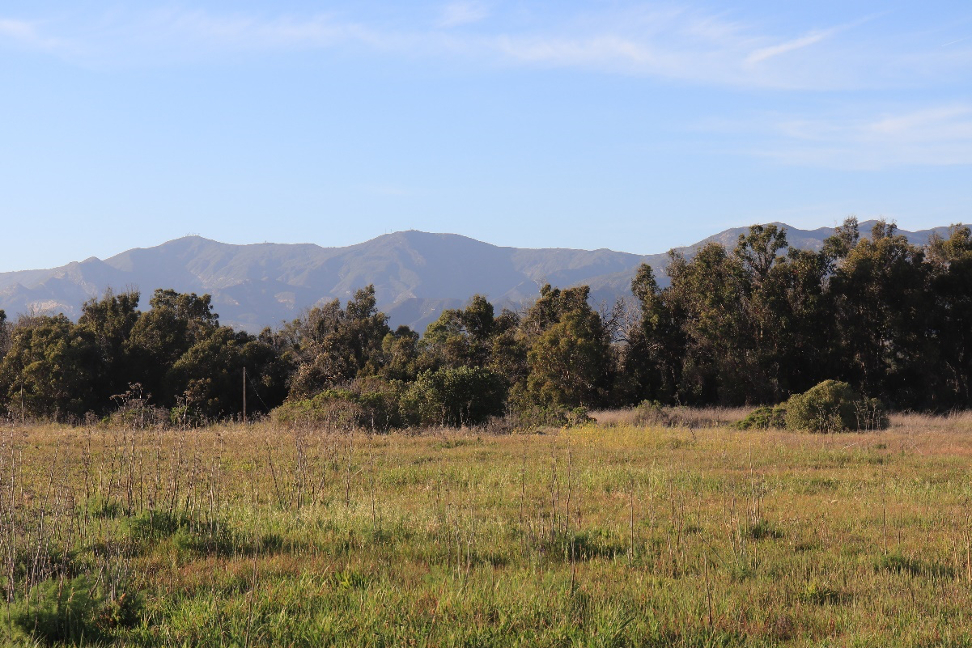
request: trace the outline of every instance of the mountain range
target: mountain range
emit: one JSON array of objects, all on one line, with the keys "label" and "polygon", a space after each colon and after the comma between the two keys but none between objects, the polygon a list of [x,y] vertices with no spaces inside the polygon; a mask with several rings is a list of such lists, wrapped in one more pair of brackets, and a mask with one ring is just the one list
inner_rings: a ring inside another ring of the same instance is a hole
[{"label": "mountain range", "polygon": [[[142,294],[141,307],[146,310],[151,293],[159,287],[210,295],[222,323],[253,332],[296,318],[305,309],[337,298],[344,303],[357,289],[374,283],[378,308],[389,316],[390,326],[408,325],[420,332],[444,309],[463,306],[473,294],[482,294],[499,307],[520,307],[535,300],[543,283],[561,287],[589,284],[593,304],[613,304],[617,297],[630,297],[630,281],[641,262],[650,264],[663,287],[668,253],[643,255],[607,250],[502,248],[459,235],[413,231],[390,233],[353,246],[328,248],[312,244],[226,244],[196,236],[183,237],[154,247],[132,249],[104,260],[93,257],[56,268],[0,273],[0,306],[11,318],[19,314],[61,313],[77,319],[84,301],[102,294],[110,286],[115,292],[138,288]],[[805,231],[786,226],[790,246],[818,251],[834,228]],[[733,228],[678,250],[689,257],[703,245],[713,240],[731,248],[746,228]],[[914,232],[901,231],[913,244],[924,245],[934,231],[945,235],[947,226]],[[874,222],[864,222],[859,226],[865,237]]]}]

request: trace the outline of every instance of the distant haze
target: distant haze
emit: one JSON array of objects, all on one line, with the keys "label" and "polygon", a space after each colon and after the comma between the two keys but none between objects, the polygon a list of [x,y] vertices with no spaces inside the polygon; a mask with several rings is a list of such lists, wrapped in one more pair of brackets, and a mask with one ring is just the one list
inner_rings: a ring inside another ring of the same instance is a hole
[{"label": "distant haze", "polygon": [[[59,313],[78,318],[84,301],[100,295],[109,287],[118,292],[133,288],[141,290],[143,310],[156,288],[211,295],[221,323],[254,332],[292,320],[307,308],[337,299],[345,303],[359,287],[375,284],[379,309],[389,316],[390,326],[408,325],[420,332],[445,309],[462,306],[474,294],[483,294],[499,308],[517,308],[535,300],[543,283],[561,287],[589,284],[594,305],[611,305],[619,297],[630,298],[630,281],[641,262],[651,264],[661,285],[668,284],[664,271],[669,256],[665,252],[643,255],[601,249],[592,251],[573,249],[500,247],[458,235],[405,231],[386,235],[352,246],[327,248],[311,244],[270,244],[230,245],[191,235],[153,247],[133,249],[103,260],[93,257],[57,268],[0,273],[0,307],[12,318],[25,313]],[[790,246],[818,251],[834,228],[805,231],[786,226]],[[731,249],[746,228],[732,228],[680,250],[689,256],[702,244],[714,240]],[[925,245],[933,232],[947,233],[947,226],[915,232],[900,231],[914,244]],[[861,223],[861,234],[866,236],[873,222]]]}]

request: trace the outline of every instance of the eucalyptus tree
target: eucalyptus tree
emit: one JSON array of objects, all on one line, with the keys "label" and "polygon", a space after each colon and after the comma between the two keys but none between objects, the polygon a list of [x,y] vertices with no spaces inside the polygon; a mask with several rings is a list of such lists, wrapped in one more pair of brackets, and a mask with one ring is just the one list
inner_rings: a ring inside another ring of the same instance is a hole
[{"label": "eucalyptus tree", "polygon": [[938,353],[934,371],[929,373],[928,382],[937,389],[931,394],[942,399],[932,405],[938,409],[972,407],[972,318],[972,230],[967,226],[956,225],[951,228],[948,237],[932,236],[927,249],[927,259],[931,267],[930,295],[934,303],[931,327],[931,334],[935,337]]},{"label": "eucalyptus tree", "polygon": [[374,285],[370,285],[357,291],[342,310],[339,300],[334,300],[321,307],[313,308],[303,317],[292,322],[289,327],[296,367],[289,394],[300,398],[312,396],[322,390],[347,383],[358,377],[379,374],[382,366],[384,339],[391,331],[387,323],[387,316],[377,310]]},{"label": "eucalyptus tree", "polygon": [[74,324],[63,313],[56,316],[33,316],[21,318],[12,330],[10,346],[0,365],[0,390],[10,410],[29,416],[61,419],[65,416],[79,417],[99,406],[96,392],[97,378],[95,371],[99,364],[99,350],[94,336],[87,330]]},{"label": "eucalyptus tree", "polygon": [[136,369],[135,378],[159,403],[172,404],[181,393],[178,388],[167,381],[167,373],[192,346],[206,338],[219,327],[218,314],[214,313],[209,293],[199,296],[194,293],[179,293],[171,289],[157,289],[150,301],[150,310],[141,314],[132,328],[127,345],[127,352]]},{"label": "eucalyptus tree", "polygon": [[884,395],[896,404],[919,405],[929,398],[925,382],[926,366],[935,356],[928,333],[933,311],[928,291],[931,267],[924,263],[924,252],[897,232],[896,225],[878,221],[867,238],[860,238],[848,249],[839,241],[828,240],[829,249],[839,251],[840,255],[832,260],[833,271],[827,289],[835,325],[833,359],[843,378],[867,395]]},{"label": "eucalyptus tree", "polygon": [[492,341],[496,328],[493,305],[482,295],[475,294],[464,308],[443,310],[438,319],[429,324],[422,339],[423,365],[430,367],[485,367],[489,366],[492,349]]},{"label": "eucalyptus tree", "polygon": [[523,395],[533,403],[544,406],[591,407],[604,405],[608,399],[613,370],[611,362],[610,335],[599,314],[588,303],[589,287],[581,286],[562,290],[546,285],[541,289],[541,296],[529,309],[519,324],[519,337],[527,352],[528,375],[525,382]]},{"label": "eucalyptus tree", "polygon": [[116,294],[109,287],[100,299],[94,297],[83,304],[77,326],[91,334],[98,348],[98,365],[91,369],[96,379],[95,389],[100,409],[103,410],[110,406],[112,397],[124,393],[131,383],[138,381],[138,370],[130,349],[131,335],[141,316],[138,307],[140,295],[136,289]]},{"label": "eucalyptus tree", "polygon": [[185,400],[185,406],[198,415],[212,419],[234,416],[242,413],[245,405],[249,414],[267,412],[284,401],[287,391],[288,365],[265,337],[256,337],[228,327],[219,327],[194,343],[167,372],[166,381],[171,391]]}]

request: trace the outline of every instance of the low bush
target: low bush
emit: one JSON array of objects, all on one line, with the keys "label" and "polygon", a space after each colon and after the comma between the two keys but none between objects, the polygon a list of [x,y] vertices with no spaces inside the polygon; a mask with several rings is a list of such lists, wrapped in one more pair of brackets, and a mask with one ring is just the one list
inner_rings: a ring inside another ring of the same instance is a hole
[{"label": "low bush", "polygon": [[672,424],[672,420],[671,416],[658,400],[644,400],[634,408],[634,423],[638,426],[668,426]]},{"label": "low bush", "polygon": [[346,387],[326,390],[308,399],[288,401],[273,411],[271,415],[276,421],[289,424],[300,423],[311,423],[334,429],[365,428],[383,431],[412,424],[408,413],[403,407],[404,388],[400,382],[379,380],[375,377],[357,381]]},{"label": "low bush", "polygon": [[280,423],[308,422],[338,429],[365,428],[381,431],[411,426],[479,426],[505,413],[507,390],[502,377],[488,369],[464,367],[424,371],[410,384],[395,380],[384,380],[374,377],[357,380],[345,387],[326,390],[308,399],[288,401],[273,411],[272,417]]},{"label": "low bush", "polygon": [[142,429],[169,426],[171,418],[169,411],[150,402],[151,394],[144,392],[141,383],[131,383],[125,392],[111,397],[116,402],[117,407],[106,419],[106,423],[132,429]]},{"label": "low bush", "polygon": [[16,626],[21,634],[15,635],[17,641],[32,645],[79,645],[84,646],[101,645],[111,641],[118,630],[138,624],[143,599],[136,593],[118,592],[113,595],[105,593],[102,585],[90,576],[80,576],[73,578],[58,579],[53,578],[35,586],[26,601],[19,601],[10,609],[10,619]]},{"label": "low bush", "polygon": [[501,376],[488,369],[464,366],[421,372],[406,394],[407,408],[422,425],[466,426],[483,424],[493,417],[502,415],[505,411],[507,392],[505,383]]},{"label": "low bush", "polygon": [[778,405],[774,406],[763,406],[759,407],[753,411],[743,419],[736,422],[732,425],[733,428],[741,430],[749,430],[784,429],[786,426],[786,409],[784,405]]},{"label": "low bush", "polygon": [[786,428],[806,430],[818,432],[833,432],[868,429],[882,429],[888,426],[888,416],[879,400],[859,397],[847,383],[833,380],[826,380],[801,394],[793,395],[785,404],[786,412],[785,416]]},{"label": "low bush", "polygon": [[526,430],[547,427],[574,427],[596,422],[595,418],[590,415],[588,409],[584,407],[576,407],[572,408],[559,404],[554,404],[543,406],[528,403],[515,408],[510,417],[515,430]]}]

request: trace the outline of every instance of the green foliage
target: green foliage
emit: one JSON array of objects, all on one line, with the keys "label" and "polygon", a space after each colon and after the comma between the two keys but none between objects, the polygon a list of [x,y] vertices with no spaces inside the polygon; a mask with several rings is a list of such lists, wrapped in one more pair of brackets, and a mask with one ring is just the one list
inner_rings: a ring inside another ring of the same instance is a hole
[{"label": "green foliage", "polygon": [[937,356],[926,350],[930,372],[925,373],[921,380],[931,397],[931,405],[941,411],[955,403],[965,406],[972,404],[972,329],[969,325],[972,320],[972,230],[967,226],[952,226],[947,238],[934,236],[929,243],[927,257],[932,267],[931,281],[929,294],[934,302],[931,325],[939,345],[940,352]]},{"label": "green foliage", "polygon": [[628,346],[619,356],[623,376],[614,392],[618,401],[629,403],[647,398],[669,403],[740,405],[750,403],[775,403],[833,376],[865,394],[875,395],[899,407],[945,409],[972,405],[972,336],[967,324],[972,312],[972,230],[955,226],[947,238],[933,238],[925,250],[909,244],[892,223],[878,222],[868,236],[862,238],[856,218],[848,218],[825,243],[821,253],[789,249],[785,231],[773,225],[752,226],[731,253],[718,243],[705,244],[689,259],[673,253],[667,271],[672,285],[660,290],[650,267],[639,268],[631,287],[642,308],[639,322],[628,332]]},{"label": "green foliage", "polygon": [[150,301],[151,310],[142,314],[132,329],[125,346],[130,362],[136,370],[130,381],[137,381],[163,405],[173,405],[188,388],[184,385],[178,385],[178,379],[170,375],[172,369],[193,346],[207,339],[219,328],[218,314],[213,313],[210,295],[183,294],[170,289],[157,289]]},{"label": "green foliage", "polygon": [[538,405],[527,402],[522,402],[513,412],[512,423],[514,429],[523,431],[545,427],[567,428],[595,423],[596,419],[589,415],[588,409],[584,407],[567,407],[561,404]]},{"label": "green foliage", "polygon": [[782,429],[786,427],[786,405],[777,405],[775,406],[762,406],[757,408],[743,419],[733,424],[733,428],[744,430],[754,429],[758,430],[773,429]]},{"label": "green foliage", "polygon": [[289,400],[274,410],[271,416],[278,422],[289,424],[317,424],[332,429],[345,430],[355,428],[362,428],[383,431],[412,424],[414,416],[407,409],[404,386],[401,382],[380,380],[375,378],[353,382],[349,387],[327,389],[308,399]]},{"label": "green foliage", "polygon": [[788,428],[822,432],[836,432],[857,429],[856,395],[847,383],[833,380],[826,380],[804,393],[792,396],[786,403],[786,424]]},{"label": "green foliage", "polygon": [[111,424],[134,429],[142,429],[169,424],[169,415],[165,409],[149,404],[150,395],[144,393],[140,384],[134,383],[123,393],[111,397],[118,405],[108,418]]},{"label": "green foliage", "polygon": [[546,285],[541,291],[541,297],[529,311],[520,327],[528,348],[529,374],[526,381],[526,394],[533,403],[548,406],[557,404],[569,407],[593,407],[603,403],[610,383],[611,361],[609,335],[598,313],[593,310],[588,303],[589,288],[585,286],[562,291]]},{"label": "green foliage", "polygon": [[505,411],[507,391],[503,378],[488,369],[462,366],[457,368],[445,368],[435,371],[426,371],[420,374],[409,390],[408,399],[418,414],[419,421],[423,424],[456,426],[484,424],[489,418],[502,415]]},{"label": "green foliage", "polygon": [[97,405],[95,390],[99,357],[96,341],[89,331],[72,323],[62,314],[54,317],[46,316],[23,319],[13,330],[10,348],[0,365],[0,387],[12,411],[19,412],[22,404],[27,416],[58,419],[65,416],[79,416]]},{"label": "green foliage", "polygon": [[27,599],[16,603],[11,609],[11,619],[27,639],[35,639],[43,645],[67,645],[90,646],[110,641],[120,629],[134,626],[138,621],[142,600],[136,593],[120,592],[113,597],[105,593],[98,581],[86,575],[70,578],[52,578],[33,587]]},{"label": "green foliage", "polygon": [[637,426],[667,426],[671,424],[672,420],[671,416],[658,400],[644,400],[634,408],[635,413],[634,422]]},{"label": "green foliage", "polygon": [[212,331],[189,348],[172,366],[166,376],[169,393],[182,396],[186,405],[203,418],[217,419],[242,413],[244,394],[246,390],[248,413],[264,413],[283,401],[286,392],[287,364],[269,344],[243,332],[237,332],[228,327],[221,327]]},{"label": "green foliage", "polygon": [[685,346],[678,366],[680,399],[689,403],[709,403],[728,404],[742,402],[751,397],[747,387],[758,374],[753,356],[746,353],[752,348],[749,329],[749,320],[744,299],[745,271],[740,261],[727,253],[721,245],[711,242],[699,250],[690,262],[674,256],[668,270],[672,283],[665,297],[671,304],[670,309],[679,314],[679,325],[685,338]]},{"label": "green foliage", "polygon": [[419,335],[407,326],[398,326],[395,332],[388,332],[382,340],[381,351],[381,376],[387,380],[413,381],[418,371],[418,347]]},{"label": "green foliage", "polygon": [[787,428],[823,432],[834,432],[867,429],[882,429],[888,427],[888,418],[878,400],[858,397],[847,383],[833,380],[826,380],[804,393],[792,396],[786,403],[785,421]]},{"label": "green foliage", "polygon": [[291,380],[289,398],[307,399],[321,391],[343,385],[357,378],[377,374],[382,364],[385,337],[390,333],[386,315],[377,311],[374,285],[357,291],[342,310],[339,301],[335,300],[322,307],[314,307],[302,318],[295,320],[286,327],[285,336],[290,339],[290,346],[296,358],[296,370]]},{"label": "green foliage", "polygon": [[182,403],[172,407],[168,413],[168,421],[172,426],[183,429],[198,428],[211,423],[199,410],[183,398]]},{"label": "green foliage", "polygon": [[435,367],[442,365],[452,368],[467,366],[478,366],[483,367],[488,365],[496,323],[493,305],[480,295],[475,295],[464,309],[446,309],[441,313],[439,318],[428,326],[422,341],[422,348],[427,358],[425,362],[428,367]]},{"label": "green foliage", "polygon": [[96,397],[99,407],[110,402],[114,396],[125,391],[137,372],[127,345],[133,330],[141,316],[137,308],[140,298],[139,291],[130,291],[116,295],[109,287],[100,300],[93,298],[83,304],[81,316],[78,320],[78,327],[90,332],[94,338],[100,358],[97,367],[93,369],[96,374]]},{"label": "green foliage", "polygon": [[8,322],[6,312],[2,309],[0,309],[0,358],[6,355],[10,345],[10,325]]},{"label": "green foliage", "polygon": [[[633,320],[620,308],[604,314],[591,307],[589,287],[556,288],[545,284],[536,302],[520,313],[497,311],[485,297],[476,295],[461,309],[447,309],[420,336],[405,325],[391,332],[372,285],[359,290],[343,306],[338,300],[313,308],[278,331],[266,330],[256,337],[220,325],[209,296],[158,289],[147,312],[138,312],[139,292],[106,293],[84,303],[77,325],[62,316],[21,317],[13,327],[0,312],[0,406],[11,416],[78,421],[98,416],[136,427],[166,411],[179,426],[239,417],[245,397],[247,413],[265,413],[290,399],[280,417],[303,412],[301,417],[383,428],[424,423],[451,424],[479,422],[505,410],[520,412],[522,422],[566,423],[571,409],[640,404],[638,416],[647,424],[669,419],[661,404],[734,406],[778,403],[831,377],[858,393],[877,397],[893,407],[942,411],[972,406],[972,228],[956,226],[921,249],[908,243],[892,223],[880,222],[864,237],[852,216],[816,252],[789,249],[786,230],[773,224],[751,226],[731,249],[710,241],[689,257],[672,253],[667,271],[671,284],[662,289],[651,266],[639,266],[630,286],[641,310]],[[810,426],[828,429],[881,428],[886,420],[881,402],[858,398],[851,409],[842,407]],[[781,412],[758,410],[738,426],[779,426]],[[131,385],[141,385],[141,396],[120,401]],[[375,390],[359,388],[372,379],[386,386]]]},{"label": "green foliage", "polygon": [[834,374],[847,380],[864,394],[881,394],[896,402],[921,403],[929,400],[924,388],[930,383],[921,378],[930,374],[925,364],[935,356],[927,344],[935,337],[928,327],[934,312],[928,291],[932,267],[924,261],[924,251],[908,243],[905,237],[897,233],[896,225],[879,221],[874,227],[869,239],[861,239],[834,263],[835,268],[829,286],[832,319],[836,330],[830,341],[832,346],[831,359],[840,367]]}]

